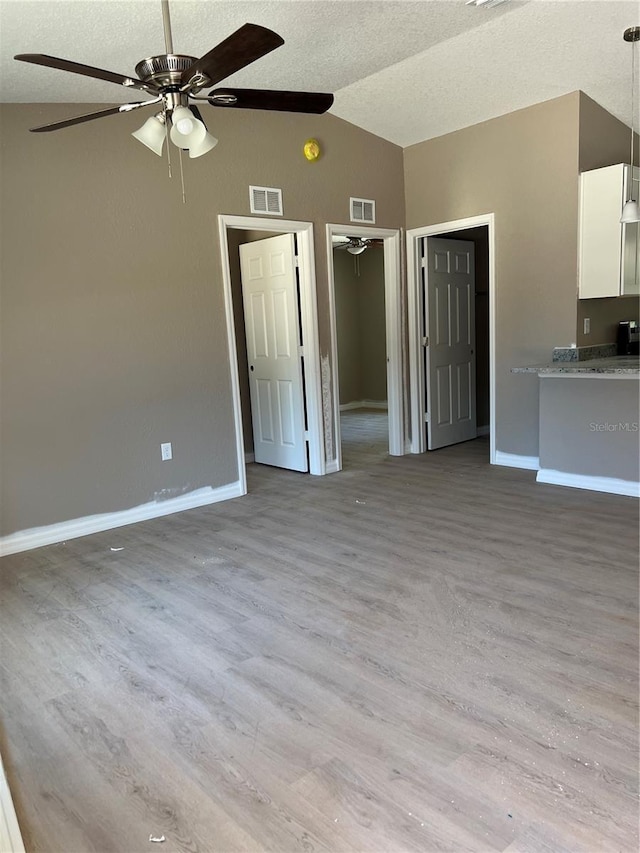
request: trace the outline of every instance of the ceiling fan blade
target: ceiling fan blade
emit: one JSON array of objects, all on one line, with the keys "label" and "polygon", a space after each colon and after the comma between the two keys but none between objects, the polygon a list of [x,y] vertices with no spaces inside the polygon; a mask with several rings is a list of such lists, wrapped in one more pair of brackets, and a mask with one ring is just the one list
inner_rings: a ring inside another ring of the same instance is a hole
[{"label": "ceiling fan blade", "polygon": [[150,101],[126,104],[92,113],[86,114],[46,125],[30,129],[30,132],[47,132],[56,130],[82,123],[117,113],[126,112],[142,107],[149,106],[157,103],[162,99],[158,98]]},{"label": "ceiling fan blade", "polygon": [[282,111],[319,114],[326,112],[333,105],[334,98],[333,94],[306,92],[250,89],[216,89],[207,96],[209,101],[213,106],[232,107],[244,109],[252,109]]},{"label": "ceiling fan blade", "polygon": [[181,82],[183,86],[189,83],[194,77],[205,74],[209,81],[201,85],[212,85],[227,77],[284,44],[284,40],[276,33],[268,29],[258,25],[247,23],[195,62],[183,72]]},{"label": "ceiling fan blade", "polygon": [[190,105],[191,110],[198,120],[205,124],[204,120],[200,111],[198,107],[194,104]]},{"label": "ceiling fan blade", "polygon": [[130,88],[134,88],[154,92],[158,89],[136,78],[123,75],[64,59],[42,54],[19,54],[14,57],[15,60],[31,63],[37,65],[54,68],[118,84]]}]

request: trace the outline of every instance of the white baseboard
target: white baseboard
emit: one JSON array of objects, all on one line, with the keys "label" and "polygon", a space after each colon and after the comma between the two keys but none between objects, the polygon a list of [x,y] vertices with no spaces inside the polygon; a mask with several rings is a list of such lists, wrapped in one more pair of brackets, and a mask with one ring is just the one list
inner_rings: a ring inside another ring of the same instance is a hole
[{"label": "white baseboard", "polygon": [[8,555],[131,524],[238,497],[245,494],[239,481],[216,488],[206,487],[176,497],[161,501],[155,501],[125,510],[90,516],[17,532],[0,538],[0,555]]},{"label": "white baseboard", "polygon": [[340,405],[340,411],[345,411],[355,409],[368,408],[373,409],[388,410],[388,401],[361,400],[359,401],[354,401]]},{"label": "white baseboard", "polygon": [[25,853],[25,849],[8,784],[0,757],[0,850],[3,853]]},{"label": "white baseboard", "polygon": [[640,483],[616,478],[582,475],[550,469],[539,469],[536,478],[537,482],[587,490],[634,497],[640,497]]},{"label": "white baseboard", "polygon": [[244,459],[245,457],[245,464],[253,463],[255,460],[255,454],[252,452],[245,452]]},{"label": "white baseboard", "polygon": [[496,450],[494,464],[503,466],[529,470],[539,470],[539,457],[525,456],[503,452]]},{"label": "white baseboard", "polygon": [[336,473],[340,470],[338,466],[338,459],[334,459],[326,462],[325,467],[325,473],[327,474]]},{"label": "white baseboard", "polygon": [[485,436],[490,434],[490,425],[485,425],[481,426],[476,427],[476,433],[478,437]]}]

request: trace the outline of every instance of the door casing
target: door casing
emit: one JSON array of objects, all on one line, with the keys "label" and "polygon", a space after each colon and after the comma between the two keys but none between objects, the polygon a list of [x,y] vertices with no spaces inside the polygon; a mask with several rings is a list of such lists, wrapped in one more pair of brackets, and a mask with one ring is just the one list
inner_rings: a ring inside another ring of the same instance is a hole
[{"label": "door casing", "polygon": [[352,223],[348,225],[328,224],[326,228],[331,346],[331,368],[333,423],[335,442],[335,459],[327,464],[327,473],[342,470],[338,363],[334,268],[332,236],[336,235],[355,234],[364,238],[383,239],[384,263],[387,372],[387,389],[389,428],[389,455],[399,456],[405,454],[404,432],[402,366],[401,280],[400,259],[400,230],[365,227]]},{"label": "door casing", "polygon": [[495,325],[496,309],[495,256],[495,213],[488,213],[472,217],[407,230],[407,297],[409,336],[409,354],[411,409],[411,453],[423,453],[426,449],[426,432],[424,414],[426,409],[424,363],[422,356],[422,343],[420,243],[421,238],[487,225],[489,250],[489,354],[490,464],[496,464],[495,376],[496,354],[495,350],[496,330]]},{"label": "door casing", "polygon": [[300,291],[300,314],[305,356],[305,399],[309,447],[309,473],[322,476],[325,472],[324,443],[316,291],[316,281],[314,255],[313,223],[296,221],[220,214],[218,220],[225,312],[236,441],[238,475],[243,495],[247,492],[243,429],[238,368],[237,346],[234,324],[234,314],[227,234],[228,229],[253,230],[275,233],[292,233],[296,235]]}]

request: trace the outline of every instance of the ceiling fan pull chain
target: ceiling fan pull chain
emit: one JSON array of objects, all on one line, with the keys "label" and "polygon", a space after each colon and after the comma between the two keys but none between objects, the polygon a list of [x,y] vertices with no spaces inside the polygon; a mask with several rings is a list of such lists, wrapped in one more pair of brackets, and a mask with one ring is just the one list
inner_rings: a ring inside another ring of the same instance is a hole
[{"label": "ceiling fan pull chain", "polygon": [[162,10],[165,44],[166,54],[173,54],[173,46],[171,24],[169,6],[169,0],[161,0]]},{"label": "ceiling fan pull chain", "polygon": [[168,140],[169,132],[168,130],[169,126],[169,119],[166,104],[165,100],[163,104],[163,109],[165,124],[165,131],[167,139],[167,150],[168,172],[170,180],[172,177],[171,158],[170,151],[169,138]]},{"label": "ceiling fan pull chain", "polygon": [[179,154],[180,168],[181,180],[182,198],[183,204],[186,204],[186,198],[184,178],[183,161],[183,150],[179,147]]}]

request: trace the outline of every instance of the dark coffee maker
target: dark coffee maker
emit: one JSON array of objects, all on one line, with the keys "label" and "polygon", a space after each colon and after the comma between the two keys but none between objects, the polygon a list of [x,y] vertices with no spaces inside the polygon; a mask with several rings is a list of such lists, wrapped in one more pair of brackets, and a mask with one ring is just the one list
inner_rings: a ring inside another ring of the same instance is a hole
[{"label": "dark coffee maker", "polygon": [[621,321],[618,326],[617,343],[617,355],[638,355],[640,343],[640,331],[638,321]]}]

